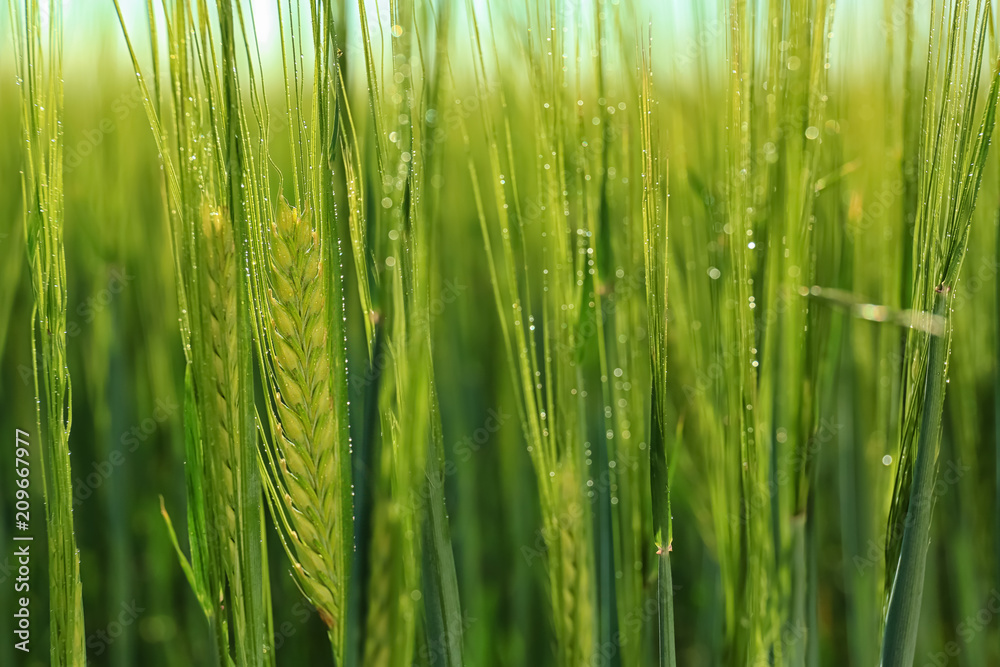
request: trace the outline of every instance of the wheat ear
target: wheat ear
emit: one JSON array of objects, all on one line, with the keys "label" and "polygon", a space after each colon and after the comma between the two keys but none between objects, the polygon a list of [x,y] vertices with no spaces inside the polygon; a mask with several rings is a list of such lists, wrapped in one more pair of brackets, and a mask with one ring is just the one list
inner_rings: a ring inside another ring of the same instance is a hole
[{"label": "wheat ear", "polygon": [[208,308],[208,340],[210,369],[209,424],[213,432],[211,460],[217,476],[222,504],[219,515],[224,517],[223,525],[217,527],[224,537],[226,568],[231,571],[238,559],[237,548],[237,480],[236,475],[240,465],[238,440],[234,431],[234,415],[238,414],[238,360],[236,264],[234,235],[225,210],[205,202],[202,206],[202,219],[205,244]]},{"label": "wheat ear", "polygon": [[394,546],[398,529],[398,514],[387,499],[376,501],[373,515],[371,561],[371,576],[369,580],[369,604],[366,623],[366,636],[363,664],[367,667],[388,667],[393,664],[393,650],[399,629],[396,623],[397,616],[394,612],[400,605],[400,599],[395,599],[394,592],[399,590],[399,570],[394,558]]},{"label": "wheat ear", "polygon": [[282,199],[271,245],[271,290],[269,296],[278,423],[276,443],[280,458],[281,490],[293,564],[300,586],[336,637],[342,628],[345,587],[342,549],[336,548],[341,531],[341,457],[347,454],[337,445],[337,418],[334,411],[331,370],[327,344],[329,315],[328,288],[323,275],[321,246],[307,210],[300,213]]},{"label": "wheat ear", "polygon": [[[587,546],[592,539],[587,523],[587,514],[566,508],[564,512],[549,524],[549,534],[555,536],[549,546],[550,570],[552,574],[552,597],[556,604],[556,619],[560,650],[560,663],[564,665],[590,665],[594,638],[592,624],[594,612],[591,601],[593,593],[590,573],[593,566]],[[564,466],[557,473],[558,496],[565,499],[575,499],[580,503],[578,477],[570,466]]]}]

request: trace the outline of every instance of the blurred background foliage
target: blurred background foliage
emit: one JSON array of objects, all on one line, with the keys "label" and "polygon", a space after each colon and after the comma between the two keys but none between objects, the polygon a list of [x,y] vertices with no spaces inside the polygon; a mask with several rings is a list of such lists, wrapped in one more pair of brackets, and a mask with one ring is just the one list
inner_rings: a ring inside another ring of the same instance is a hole
[{"label": "blurred background foliage", "polygon": [[[110,1],[66,3],[65,178],[69,361],[73,382],[72,464],[90,665],[206,665],[212,644],[201,611],[182,574],[161,518],[160,495],[178,518],[184,505],[183,364],[161,169]],[[445,485],[466,627],[466,662],[470,665],[542,665],[554,663],[538,494],[515,403],[487,268],[458,122],[444,114],[448,158],[438,187],[448,213],[442,217],[441,293],[432,304],[434,351],[448,463]],[[904,163],[903,146],[915,129],[903,122],[920,104],[903,91],[920,88],[930,0],[873,3],[837,2],[828,74],[829,97],[819,172],[825,183],[816,203],[817,281],[850,291],[862,302],[898,307],[905,182],[916,166]],[[996,509],[997,291],[1000,181],[995,150],[986,169],[957,298],[933,536],[916,664],[981,666],[1000,663],[1000,621],[989,602],[998,599]],[[816,453],[817,605],[821,665],[874,664],[880,638],[886,521],[896,463],[890,406],[898,397],[900,328],[845,315],[835,397],[824,417],[830,427]],[[611,1],[650,21],[663,150],[670,158],[670,286],[714,279],[711,257],[725,218],[724,183],[713,183],[726,125],[726,3]],[[724,612],[716,546],[704,519],[710,491],[703,475],[696,406],[700,396],[731,373],[724,351],[712,359],[696,352],[703,324],[689,302],[683,325],[668,328],[669,408],[680,446],[673,488],[675,609],[679,665],[715,665]],[[6,13],[0,20],[0,345],[0,430],[5,433],[34,424],[29,327],[31,296],[25,268],[19,180],[19,118]],[[283,557],[270,558],[277,665],[323,664],[330,659],[325,627],[295,587]],[[485,161],[487,139],[478,127],[479,99],[469,82],[470,37],[463,28],[453,32],[456,109],[473,127],[472,154]],[[358,111],[367,107],[356,7],[347,13],[348,78]],[[527,73],[507,68],[503,75],[516,142],[534,132],[532,111],[520,107],[517,91]],[[348,294],[351,368],[367,367],[362,318],[353,286]],[[636,64],[623,58],[611,64],[608,99],[631,104]],[[12,488],[5,456],[0,496],[0,544],[10,545]],[[0,559],[0,609],[12,609],[11,550],[5,547]],[[45,664],[44,650],[27,663],[13,653],[11,633],[1,632],[0,664]],[[34,594],[36,628],[45,626],[46,591],[38,586]],[[515,22],[494,36],[501,48],[515,49]],[[655,547],[649,542],[633,566],[646,577]],[[642,618],[645,647],[652,656],[655,618]],[[126,19],[141,27],[146,7],[128,3]],[[254,2],[259,26],[266,26],[273,3]],[[907,24],[913,18],[914,57],[906,58]],[[371,22],[384,24],[385,3],[372,4]],[[352,406],[359,405],[364,386],[352,382]],[[45,581],[43,559],[36,559],[34,581]],[[280,151],[287,143],[277,126],[273,145]],[[270,552],[282,552],[269,526]],[[943,653],[949,641],[960,648],[956,656]],[[617,579],[634,563],[618,563]],[[604,432],[597,414],[590,430]]]}]

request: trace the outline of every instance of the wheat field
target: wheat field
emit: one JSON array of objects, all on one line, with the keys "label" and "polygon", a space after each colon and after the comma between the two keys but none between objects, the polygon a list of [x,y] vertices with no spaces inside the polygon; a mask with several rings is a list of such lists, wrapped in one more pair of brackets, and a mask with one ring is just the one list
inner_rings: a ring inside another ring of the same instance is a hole
[{"label": "wheat field", "polygon": [[991,145],[1000,95],[1000,9],[986,0],[6,0],[0,27],[0,419],[7,446],[0,461],[0,665],[38,666],[635,667],[981,667],[1000,663],[1000,158]]}]

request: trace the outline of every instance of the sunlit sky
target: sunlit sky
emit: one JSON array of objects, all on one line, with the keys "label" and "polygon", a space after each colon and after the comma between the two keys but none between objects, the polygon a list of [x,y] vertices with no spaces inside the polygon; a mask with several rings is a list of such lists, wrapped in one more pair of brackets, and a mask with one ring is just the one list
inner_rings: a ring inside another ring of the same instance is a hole
[{"label": "sunlit sky", "polygon": [[[101,63],[120,62],[123,72],[128,69],[124,42],[112,0],[63,0],[66,30],[65,43],[67,81],[74,77],[74,72],[93,72]],[[716,48],[725,38],[724,22],[718,8],[726,5],[726,0],[705,0],[706,25],[696,26],[691,10],[691,0],[664,2],[656,0],[608,0],[610,5],[631,4],[638,16],[648,15],[653,27],[654,42],[663,45],[672,40],[674,52],[700,48]],[[880,4],[860,0],[837,0],[834,26],[835,42],[831,58],[835,67],[845,65],[855,72],[880,53],[888,32],[902,28],[902,17],[897,17],[901,25],[886,24]],[[252,10],[259,44],[266,58],[280,47],[277,25],[277,0],[244,0],[244,6]],[[147,0],[120,0],[124,17],[140,54],[148,54]],[[389,27],[389,0],[365,0],[374,36],[378,35],[376,22],[380,21],[385,28]],[[0,67],[8,67],[10,54],[9,17],[7,10],[0,13],[0,28],[3,38],[0,48]],[[480,11],[489,4],[495,11],[508,1],[522,7],[522,0],[472,0]],[[918,18],[928,12],[931,0],[913,0]],[[349,22],[357,26],[357,4],[348,0]],[[572,0],[572,5],[589,7],[588,0]],[[465,7],[465,0],[451,0],[458,7]],[[350,36],[356,38],[356,29]]]}]

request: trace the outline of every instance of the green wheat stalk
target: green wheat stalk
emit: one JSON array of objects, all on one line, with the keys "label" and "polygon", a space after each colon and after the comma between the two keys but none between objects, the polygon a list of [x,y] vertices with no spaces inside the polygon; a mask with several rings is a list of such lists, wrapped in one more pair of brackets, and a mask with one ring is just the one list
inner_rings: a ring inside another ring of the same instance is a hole
[{"label": "green wheat stalk", "polygon": [[[435,655],[446,665],[462,665],[462,616],[443,489],[436,481],[445,478],[444,444],[433,366],[431,297],[439,283],[436,266],[438,229],[444,219],[441,204],[429,183],[441,177],[443,155],[435,148],[433,115],[443,102],[442,74],[447,68],[451,8],[447,5],[402,1],[390,6],[391,23],[377,25],[392,54],[391,68],[380,67],[365,3],[358,2],[370,114],[365,118],[352,116],[346,88],[339,102],[342,113],[340,153],[344,167],[351,241],[371,365],[384,364],[377,385],[365,390],[369,400],[377,400],[381,431],[362,444],[373,463],[373,479],[363,480],[372,490],[372,535],[359,535],[372,555],[369,580],[356,582],[367,592],[367,609],[362,640],[364,665],[409,665],[410,656]],[[376,325],[384,335],[383,348],[373,336]],[[366,200],[377,204],[371,208],[361,206]]]},{"label": "green wheat stalk", "polygon": [[[153,62],[154,97],[149,90],[117,1],[116,8],[163,168],[167,216],[170,221],[183,347],[187,364],[184,415],[190,561],[182,554],[168,515],[163,511],[180,562],[211,626],[218,661],[243,666],[270,664],[270,587],[261,585],[266,559],[260,534],[263,513],[253,412],[251,286],[240,278],[248,273],[246,263],[247,217],[253,210],[240,185],[253,168],[245,118],[242,113],[235,55],[243,18],[227,0],[221,0],[211,9],[207,3],[165,2],[168,66]],[[151,44],[157,44],[157,24],[150,13]],[[170,86],[161,90],[160,76],[168,78]],[[158,96],[163,92],[169,95],[166,106]]]},{"label": "green wheat stalk", "polygon": [[[21,91],[20,106],[25,166],[22,172],[23,214],[33,297],[31,337],[35,392],[38,399],[36,410],[37,431],[44,434],[45,445],[38,450],[42,467],[50,582],[50,662],[57,667],[86,665],[85,634],[79,559],[73,524],[69,437],[72,421],[72,393],[66,349],[67,291],[64,242],[63,147],[62,119],[63,109],[62,46],[63,30],[61,2],[49,1],[47,27],[42,21],[42,4],[34,0],[10,0],[8,4],[14,34],[16,70]],[[45,404],[44,432],[41,404]]]},{"label": "green wheat stalk", "polygon": [[654,96],[650,55],[644,50],[642,68],[642,94],[640,100],[644,181],[642,212],[650,362],[653,377],[650,404],[651,420],[649,454],[650,480],[658,566],[657,597],[659,620],[659,665],[672,667],[677,664],[674,631],[673,585],[670,558],[673,541],[668,461],[674,457],[668,455],[667,396],[667,355],[668,227],[668,206],[665,192],[669,176],[661,175],[657,136],[652,117],[657,102]]},{"label": "green wheat stalk", "polygon": [[933,506],[942,412],[951,339],[950,305],[955,294],[971,226],[971,221],[994,129],[1000,82],[1000,62],[995,68],[977,132],[974,125],[987,35],[993,22],[990,3],[958,1],[932,7],[931,24],[947,41],[931,41],[929,46],[919,149],[924,166],[918,177],[911,283],[912,309],[931,312],[947,321],[943,333],[929,335],[912,329],[907,332],[904,361],[899,460],[888,527],[886,556],[888,585],[881,662],[885,666],[911,666],[915,654]]},{"label": "green wheat stalk", "polygon": [[[244,98],[233,98],[243,127],[252,119],[258,122],[259,140],[248,138],[240,145],[246,158],[244,177],[250,259],[249,282],[256,329],[257,353],[267,397],[266,421],[272,439],[261,455],[262,473],[274,521],[299,587],[325,623],[336,664],[343,665],[353,649],[348,646],[348,596],[354,536],[350,435],[348,425],[346,334],[343,279],[340,261],[340,235],[331,169],[341,135],[337,91],[342,84],[335,54],[334,10],[330,2],[309,3],[308,9],[296,2],[278,6],[282,61],[292,169],[290,180],[294,194],[294,207],[279,194],[277,207],[270,204],[275,191],[270,172],[273,161],[267,139],[270,112],[262,85],[255,82],[264,70],[250,66],[250,110]],[[301,19],[307,17],[313,32],[312,54],[302,46]],[[305,72],[300,68],[309,58],[312,74],[312,97],[305,95]],[[256,36],[244,30],[242,40],[250,54],[256,49]]]}]

